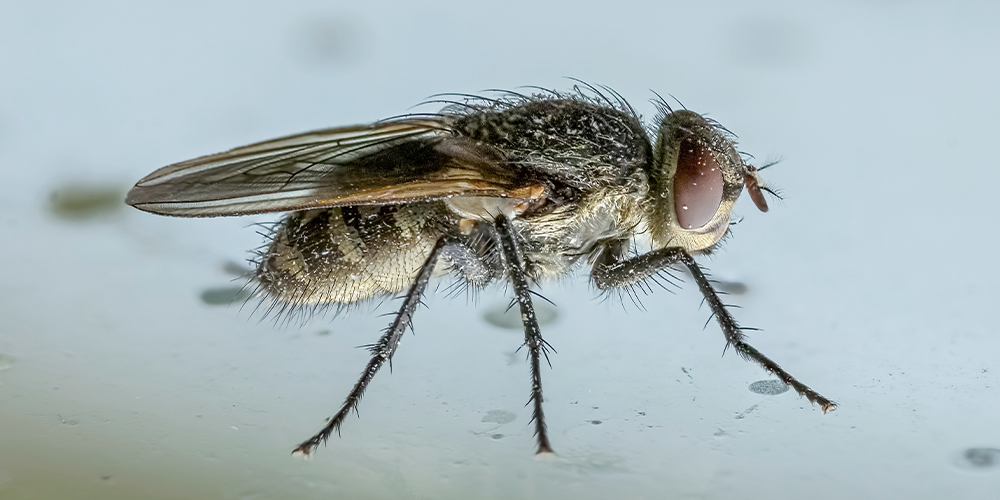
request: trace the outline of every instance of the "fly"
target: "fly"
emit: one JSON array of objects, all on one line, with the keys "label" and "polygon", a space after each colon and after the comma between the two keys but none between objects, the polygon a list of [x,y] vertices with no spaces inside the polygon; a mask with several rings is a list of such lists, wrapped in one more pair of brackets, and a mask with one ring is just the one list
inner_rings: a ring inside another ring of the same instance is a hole
[{"label": "fly", "polygon": [[[495,99],[467,96],[436,113],[406,115],[367,125],[327,129],[266,141],[164,167],[141,179],[128,194],[127,203],[146,212],[181,217],[233,216],[271,212],[287,212],[256,261],[255,285],[283,312],[347,306],[368,299],[403,294],[403,301],[387,331],[370,349],[371,360],[339,409],[323,429],[294,450],[309,455],[355,410],[370,380],[392,358],[431,278],[445,271],[473,289],[504,281],[511,285],[521,313],[532,380],[531,399],[538,453],[551,452],[542,404],[541,358],[548,360],[550,346],[542,337],[532,303],[532,285],[587,266],[593,284],[601,290],[630,289],[659,279],[674,265],[686,266],[716,318],[729,346],[745,359],[756,362],[825,412],[837,405],[797,380],[750,344],[693,257],[711,252],[728,232],[732,208],[745,187],[758,209],[767,211],[764,181],[736,150],[735,137],[715,121],[686,109],[674,110],[661,100],[656,129],[646,129],[636,112],[619,94],[590,87],[591,93],[542,91],[534,96],[509,93]],[[640,238],[648,242],[641,255],[636,242]]]}]

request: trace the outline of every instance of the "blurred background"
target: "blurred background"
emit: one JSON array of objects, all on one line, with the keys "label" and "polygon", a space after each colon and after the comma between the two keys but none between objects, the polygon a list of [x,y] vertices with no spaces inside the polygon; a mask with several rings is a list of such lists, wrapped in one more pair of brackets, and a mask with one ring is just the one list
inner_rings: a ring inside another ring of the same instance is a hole
[{"label": "blurred background", "polygon": [[[815,2],[463,2],[203,1],[7,2],[0,23],[0,498],[358,498],[987,498],[1000,488],[1000,379],[995,213],[1000,73],[996,2],[865,1]],[[136,180],[163,165],[290,133],[373,121],[406,112],[432,94],[535,85],[570,91],[567,76],[611,86],[652,120],[654,90],[723,123],[759,161],[784,159],[763,174],[786,195],[764,215],[742,198],[736,214],[745,216],[720,254],[701,260],[731,290],[738,320],[757,328],[750,341],[800,379],[842,405],[827,416],[731,352],[722,357],[724,340],[690,279],[678,292],[643,296],[644,311],[627,301],[601,301],[583,275],[542,287],[557,308],[541,304],[546,339],[559,351],[543,374],[548,422],[556,457],[535,458],[527,399],[530,385],[520,329],[501,313],[510,297],[502,286],[472,299],[431,294],[388,370],[375,378],[356,417],[310,461],[289,454],[336,410],[368,359],[361,346],[377,339],[396,303],[287,326],[252,314],[239,293],[249,251],[263,242],[252,225],[280,216],[192,220],[157,217],[124,206],[124,194]]]}]

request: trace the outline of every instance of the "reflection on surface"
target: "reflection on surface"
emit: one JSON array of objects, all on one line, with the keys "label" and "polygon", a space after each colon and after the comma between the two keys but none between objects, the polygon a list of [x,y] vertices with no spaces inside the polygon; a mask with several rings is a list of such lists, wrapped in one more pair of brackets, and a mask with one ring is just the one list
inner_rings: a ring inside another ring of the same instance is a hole
[{"label": "reflection on surface", "polygon": [[[726,279],[721,276],[709,273],[712,282],[718,292],[731,295],[744,295],[748,293],[749,289],[748,285],[742,281],[731,279]],[[672,272],[682,277],[681,281],[690,283],[694,281],[689,272],[686,268],[675,269],[671,268]]]},{"label": "reflection on surface", "polygon": [[251,297],[251,292],[244,286],[232,286],[228,287],[222,287],[206,289],[200,294],[200,298],[203,303],[210,305],[221,305],[242,304]]},{"label": "reflection on surface", "polygon": [[[521,330],[524,328],[518,307],[509,307],[505,306],[496,306],[489,309],[484,313],[483,317],[487,323],[504,329]],[[539,326],[555,323],[558,316],[556,307],[546,302],[537,299],[534,303],[534,307]]]},{"label": "reflection on surface", "polygon": [[223,264],[222,269],[225,272],[239,278],[248,278],[254,275],[255,270],[249,266],[232,261],[228,261]]}]

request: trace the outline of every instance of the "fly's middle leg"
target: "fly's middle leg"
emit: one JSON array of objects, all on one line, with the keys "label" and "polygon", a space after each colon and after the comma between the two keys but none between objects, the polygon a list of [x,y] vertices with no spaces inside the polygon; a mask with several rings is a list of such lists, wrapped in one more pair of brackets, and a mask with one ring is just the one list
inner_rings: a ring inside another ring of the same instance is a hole
[{"label": "fly's middle leg", "polygon": [[501,248],[506,265],[507,273],[513,287],[520,309],[525,335],[524,346],[527,347],[531,365],[532,385],[530,402],[533,406],[533,418],[537,448],[536,454],[553,453],[549,442],[544,418],[540,360],[542,354],[548,362],[548,350],[552,348],[542,337],[531,299],[529,285],[526,277],[524,263],[510,221],[501,214],[495,222]]}]

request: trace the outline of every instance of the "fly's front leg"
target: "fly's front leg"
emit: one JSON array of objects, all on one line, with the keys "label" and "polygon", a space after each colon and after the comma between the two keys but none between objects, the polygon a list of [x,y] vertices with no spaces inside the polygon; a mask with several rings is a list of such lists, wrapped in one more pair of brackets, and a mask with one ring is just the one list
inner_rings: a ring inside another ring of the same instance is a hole
[{"label": "fly's front leg", "polygon": [[627,240],[614,240],[606,244],[594,263],[592,271],[592,278],[595,284],[599,289],[622,288],[637,284],[659,273],[678,261],[684,251],[678,247],[668,248],[653,251],[627,259],[625,258],[629,243]]},{"label": "fly's front leg", "polygon": [[407,326],[409,326],[416,308],[420,303],[424,291],[430,279],[439,255],[445,244],[445,239],[441,238],[433,248],[407,293],[397,314],[383,336],[369,348],[372,357],[359,379],[336,414],[321,431],[298,446],[292,453],[310,455],[321,442],[325,443],[334,430],[339,430],[345,418],[352,410],[356,411],[361,398],[367,386],[384,363],[390,362]]},{"label": "fly's front leg", "polygon": [[826,398],[793,377],[774,362],[745,341],[745,336],[735,319],[728,311],[709,281],[691,255],[682,249],[677,247],[656,250],[628,259],[621,258],[624,254],[621,248],[622,242],[613,242],[608,244],[598,257],[592,271],[592,277],[596,286],[603,289],[631,286],[656,274],[674,263],[684,264],[689,270],[722,329],[727,341],[727,345],[732,346],[743,359],[753,360],[811,402],[819,404],[824,413],[835,409],[836,403]]},{"label": "fly's front leg", "polygon": [[533,403],[533,420],[535,424],[535,434],[537,441],[537,454],[553,452],[548,440],[542,405],[543,400],[540,371],[540,355],[544,354],[547,360],[549,346],[542,337],[531,299],[529,287],[525,274],[525,269],[510,222],[505,216],[500,215],[495,222],[499,239],[507,270],[520,308],[525,334],[524,345],[528,347],[532,374],[532,386],[530,403]]}]

